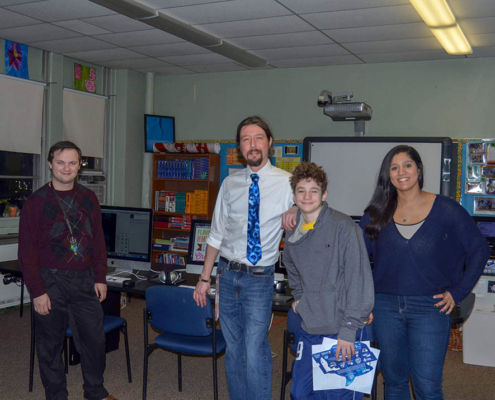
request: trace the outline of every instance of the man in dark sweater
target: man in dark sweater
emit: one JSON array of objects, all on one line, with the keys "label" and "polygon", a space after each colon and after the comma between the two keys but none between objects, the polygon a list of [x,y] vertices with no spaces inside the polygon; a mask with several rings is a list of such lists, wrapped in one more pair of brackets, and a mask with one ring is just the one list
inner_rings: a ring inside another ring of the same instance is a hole
[{"label": "man in dark sweater", "polygon": [[19,233],[19,263],[27,287],[31,293],[34,312],[37,353],[41,377],[47,400],[68,400],[68,394],[61,353],[68,322],[71,327],[76,347],[81,355],[81,364],[84,381],[84,397],[89,400],[115,399],[103,387],[103,374],[105,367],[105,337],[103,327],[103,313],[100,302],[105,300],[107,292],[106,279],[106,253],[102,227],[101,211],[97,198],[93,192],[75,182],[81,163],[81,151],[74,143],[63,141],[52,146],[49,152],[48,159],[53,179],[30,196],[22,208]]}]

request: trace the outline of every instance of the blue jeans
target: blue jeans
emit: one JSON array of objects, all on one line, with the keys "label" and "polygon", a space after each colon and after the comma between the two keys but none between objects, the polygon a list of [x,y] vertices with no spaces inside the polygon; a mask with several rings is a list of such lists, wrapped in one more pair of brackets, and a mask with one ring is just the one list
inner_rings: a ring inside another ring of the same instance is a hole
[{"label": "blue jeans", "polygon": [[444,361],[450,335],[450,316],[440,312],[433,306],[441,300],[430,296],[399,296],[380,294],[376,294],[375,299],[373,328],[381,351],[380,358],[385,377],[385,396],[387,400],[410,400],[409,377],[412,376],[413,387],[417,400],[442,400],[442,378]]},{"label": "blue jeans", "polygon": [[226,265],[223,261],[219,261],[217,273],[220,277],[220,285],[219,300],[221,329],[227,345],[225,356],[225,364],[230,400],[262,400],[271,398],[272,358],[268,336],[268,331],[272,307],[274,280],[274,266],[267,267],[264,275],[254,275],[243,272],[238,272],[225,269]]},{"label": "blue jeans", "polygon": [[[297,350],[297,356],[293,364],[291,392],[291,400],[298,400],[363,400],[365,394],[345,389],[323,390],[313,391],[313,373],[312,350],[312,345],[321,345],[325,337],[332,339],[338,339],[338,334],[328,335],[324,336],[320,335],[311,335],[301,329],[299,335],[299,340]],[[362,330],[358,330],[356,334],[356,341],[366,341],[371,339],[369,333],[371,333],[371,327],[365,326]]]}]

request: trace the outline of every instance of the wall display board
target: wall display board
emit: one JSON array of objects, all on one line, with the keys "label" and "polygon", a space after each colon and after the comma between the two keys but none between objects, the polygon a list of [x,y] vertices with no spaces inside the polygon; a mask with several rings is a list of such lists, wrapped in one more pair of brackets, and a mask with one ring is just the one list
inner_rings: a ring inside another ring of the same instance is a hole
[{"label": "wall display board", "polygon": [[423,189],[430,192],[451,196],[452,139],[444,137],[371,137],[367,138],[357,137],[335,137],[331,138],[319,137],[306,137],[304,141],[304,161],[311,161],[323,167],[327,174],[329,180],[327,201],[332,208],[351,216],[361,217],[372,196],[375,187],[377,175],[384,157],[389,150],[400,144],[410,145],[418,151],[423,161],[425,174],[424,185]]},{"label": "wall display board", "polygon": [[458,141],[458,167],[457,172],[458,178],[458,182],[456,194],[457,199],[471,215],[478,215],[495,216],[495,141],[491,140],[475,139],[464,139]]}]

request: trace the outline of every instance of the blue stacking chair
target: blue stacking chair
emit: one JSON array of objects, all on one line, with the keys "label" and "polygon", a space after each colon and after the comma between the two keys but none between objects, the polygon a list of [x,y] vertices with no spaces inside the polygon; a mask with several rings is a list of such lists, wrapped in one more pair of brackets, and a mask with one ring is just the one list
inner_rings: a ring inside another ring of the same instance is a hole
[{"label": "blue stacking chair", "polygon": [[[152,286],[146,290],[146,307],[144,311],[144,341],[145,339],[143,382],[143,400],[146,400],[148,361],[148,357],[155,348],[159,347],[178,353],[178,382],[179,392],[182,392],[181,354],[198,355],[212,355],[213,365],[213,376],[214,398],[218,399],[217,378],[217,356],[226,349],[226,344],[221,331],[216,329],[211,302],[207,301],[206,307],[198,307],[193,298],[191,289],[165,285],[161,286]],[[148,321],[154,329],[162,332],[156,338],[154,343],[148,344]]]},{"label": "blue stacking chair", "polygon": [[[124,335],[125,348],[128,378],[129,383],[132,383],[131,369],[130,362],[129,350],[127,330],[127,322],[124,318],[116,316],[104,316],[104,329],[105,335],[119,329]],[[66,336],[67,339],[64,345],[65,373],[68,373],[68,359],[67,344],[68,338],[74,337],[72,332],[70,326],[67,327]]]},{"label": "blue stacking chair", "polygon": [[[295,313],[291,307],[288,314],[288,328],[284,331],[283,360],[282,382],[280,399],[285,400],[285,392],[286,386],[292,378],[292,369],[287,372],[287,356],[289,347],[292,352],[297,353],[297,349],[299,334],[301,327],[301,319],[299,315]],[[372,391],[370,396],[372,400],[377,400],[377,376],[381,369],[380,362],[377,365],[377,370],[375,374]],[[366,325],[364,328],[370,341],[371,347],[378,348],[378,344],[376,340],[373,340],[373,335],[371,326]]]},{"label": "blue stacking chair", "polygon": [[295,313],[291,307],[288,313],[288,329],[284,331],[283,365],[282,378],[281,396],[281,400],[285,400],[285,390],[286,386],[292,378],[292,369],[289,371],[287,371],[287,362],[288,348],[295,353],[297,353],[297,347],[300,329],[301,329],[301,319],[299,315]]}]

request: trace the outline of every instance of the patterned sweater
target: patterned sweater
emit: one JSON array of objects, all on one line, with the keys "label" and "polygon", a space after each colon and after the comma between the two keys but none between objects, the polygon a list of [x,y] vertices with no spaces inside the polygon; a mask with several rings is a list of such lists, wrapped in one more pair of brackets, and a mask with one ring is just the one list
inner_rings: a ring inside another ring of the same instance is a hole
[{"label": "patterned sweater", "polygon": [[101,210],[95,194],[90,190],[78,184],[68,191],[57,191],[58,195],[72,225],[73,235],[77,242],[78,248],[77,255],[72,252],[69,241],[71,235],[62,211],[52,188],[48,183],[30,196],[23,205],[20,221],[18,257],[20,267],[27,287],[34,298],[38,297],[46,293],[40,274],[40,268],[44,268],[68,270],[85,270],[93,265],[96,283],[106,283],[107,264],[105,243],[102,228]]}]

